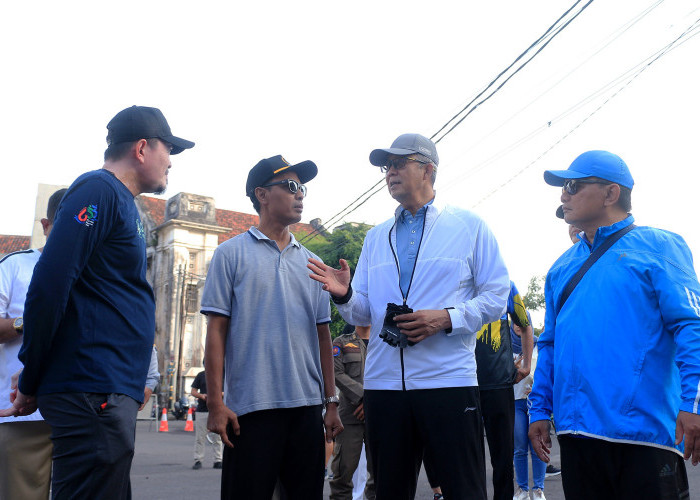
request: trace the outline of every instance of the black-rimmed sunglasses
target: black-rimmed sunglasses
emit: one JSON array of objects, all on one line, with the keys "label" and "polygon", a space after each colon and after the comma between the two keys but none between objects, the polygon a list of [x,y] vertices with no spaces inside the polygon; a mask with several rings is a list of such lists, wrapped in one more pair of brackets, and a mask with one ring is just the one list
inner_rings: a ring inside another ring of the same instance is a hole
[{"label": "black-rimmed sunglasses", "polygon": [[306,198],[307,190],[305,185],[301,184],[295,180],[291,179],[286,179],[271,183],[261,186],[262,187],[270,187],[276,185],[286,185],[287,188],[292,194],[296,194],[299,190]]},{"label": "black-rimmed sunglasses", "polygon": [[399,157],[388,160],[387,165],[379,166],[381,173],[387,173],[392,166],[397,170],[401,170],[405,168],[408,162],[412,161],[417,162],[421,164],[427,164],[431,162],[418,159],[411,157]]},{"label": "black-rimmed sunglasses", "polygon": [[575,195],[581,187],[578,185],[587,184],[594,184],[609,185],[613,183],[607,181],[588,179],[570,179],[565,181],[564,185],[562,187],[562,191],[570,195]]}]

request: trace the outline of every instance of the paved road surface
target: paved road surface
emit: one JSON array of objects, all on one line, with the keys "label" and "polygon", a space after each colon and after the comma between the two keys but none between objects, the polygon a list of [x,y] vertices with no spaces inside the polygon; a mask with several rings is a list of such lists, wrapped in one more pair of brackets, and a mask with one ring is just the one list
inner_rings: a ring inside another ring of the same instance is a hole
[{"label": "paved road surface", "polygon": [[[212,459],[211,450],[207,449],[204,467],[198,471],[192,470],[194,433],[184,431],[184,421],[169,421],[169,433],[157,433],[158,422],[139,421],[137,425],[136,442],[136,452],[133,464],[131,477],[134,500],[193,500],[218,499],[220,492],[220,471],[212,469]],[[545,481],[545,494],[548,500],[564,499],[560,476]],[[688,474],[691,486],[691,498],[700,498],[700,466],[696,467],[689,465]],[[432,495],[423,470],[419,479],[417,500],[432,500]],[[487,455],[487,479],[490,497],[492,495],[491,480],[491,471]],[[559,450],[554,440],[553,463],[559,464]],[[326,482],[324,499],[330,491]]]}]

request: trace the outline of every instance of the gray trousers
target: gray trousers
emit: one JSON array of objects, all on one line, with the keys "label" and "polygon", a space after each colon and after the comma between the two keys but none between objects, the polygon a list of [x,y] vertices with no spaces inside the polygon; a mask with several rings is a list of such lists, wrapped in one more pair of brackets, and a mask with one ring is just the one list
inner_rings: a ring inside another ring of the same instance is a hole
[{"label": "gray trousers", "polygon": [[40,396],[38,400],[39,409],[52,429],[51,438],[54,446],[53,457],[52,498],[57,500],[70,499],[131,499],[130,470],[134,452],[135,428],[139,403],[126,395],[118,394],[74,393],[58,393]]}]

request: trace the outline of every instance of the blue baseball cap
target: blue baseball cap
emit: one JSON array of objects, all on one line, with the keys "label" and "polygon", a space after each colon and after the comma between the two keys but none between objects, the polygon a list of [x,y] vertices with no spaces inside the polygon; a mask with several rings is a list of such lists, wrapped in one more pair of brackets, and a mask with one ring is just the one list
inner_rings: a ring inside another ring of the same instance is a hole
[{"label": "blue baseball cap", "polygon": [[411,133],[407,133],[399,136],[392,144],[390,148],[384,149],[376,149],[371,152],[369,157],[371,165],[379,166],[383,166],[387,164],[389,155],[394,155],[403,156],[417,153],[426,157],[437,166],[439,162],[437,151],[434,142],[426,137],[419,134]]},{"label": "blue baseball cap", "polygon": [[554,186],[563,186],[566,180],[592,177],[596,177],[632,189],[634,184],[634,181],[626,164],[620,157],[610,152],[599,150],[592,150],[584,153],[578,156],[571,164],[567,170],[546,170],[544,173],[544,179],[547,184]]}]

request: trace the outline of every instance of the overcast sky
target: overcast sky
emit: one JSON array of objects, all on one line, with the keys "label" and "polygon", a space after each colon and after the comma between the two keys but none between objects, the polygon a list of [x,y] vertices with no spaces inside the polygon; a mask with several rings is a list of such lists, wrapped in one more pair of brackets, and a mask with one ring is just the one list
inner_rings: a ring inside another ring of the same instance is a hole
[{"label": "overcast sky", "polygon": [[[303,220],[330,218],[382,177],[367,161],[371,149],[388,146],[402,132],[417,132],[430,136],[552,24],[574,1],[415,2],[401,1],[225,2],[142,1],[102,2],[5,2],[0,9],[0,39],[4,57],[0,117],[2,180],[0,187],[0,234],[30,234],[37,183],[68,184],[82,172],[102,167],[107,123],[117,111],[133,104],[161,107],[175,134],[197,142],[196,148],[174,157],[166,199],[182,191],[215,197],[218,208],[252,212],[243,190],[248,170],[260,159],[281,153],[292,163],[311,158],[319,167],[319,176],[309,183]],[[700,37],[694,37],[657,61],[621,91],[629,76],[588,102],[590,96],[669,43],[700,18],[700,1],[596,0],[511,81],[437,145],[441,162],[436,187],[445,202],[478,211],[495,232],[513,278],[523,291],[532,275],[544,274],[569,243],[565,224],[554,217],[561,191],[542,182],[544,168],[565,168],[582,151],[605,148],[622,156],[635,178],[633,212],[639,225],[652,225],[681,233],[697,256],[700,252],[700,231],[695,212],[699,181]],[[390,217],[396,204],[384,190],[346,219],[376,224]],[[648,14],[632,26],[627,24],[655,4]],[[585,121],[590,114],[619,90],[617,95]]]}]

